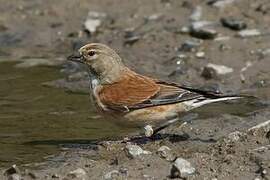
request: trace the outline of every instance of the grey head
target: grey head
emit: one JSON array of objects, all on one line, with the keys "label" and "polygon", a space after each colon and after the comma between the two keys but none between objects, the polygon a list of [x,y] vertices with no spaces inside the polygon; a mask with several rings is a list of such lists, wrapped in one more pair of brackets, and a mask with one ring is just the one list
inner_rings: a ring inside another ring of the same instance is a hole
[{"label": "grey head", "polygon": [[111,84],[117,81],[121,76],[121,74],[125,69],[126,68],[122,62],[122,61],[120,57],[114,50],[107,46],[103,44],[99,43],[92,43],[85,45],[79,49],[79,55],[75,56],[73,55],[68,58],[70,60],[82,63],[86,65],[89,71],[91,76],[96,76],[93,78],[96,78],[100,83],[101,84]]}]

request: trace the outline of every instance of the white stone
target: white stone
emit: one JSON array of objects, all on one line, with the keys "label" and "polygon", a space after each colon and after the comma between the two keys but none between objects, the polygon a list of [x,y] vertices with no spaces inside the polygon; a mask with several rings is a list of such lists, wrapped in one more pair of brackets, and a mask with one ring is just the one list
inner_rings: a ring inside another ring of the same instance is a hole
[{"label": "white stone", "polygon": [[196,170],[191,164],[190,162],[182,158],[177,158],[173,164],[172,167],[171,173],[173,174],[171,174],[174,178],[175,173],[179,175],[181,178],[185,178],[190,175],[194,174]]},{"label": "white stone", "polygon": [[222,65],[220,65],[209,63],[208,62],[207,67],[213,68],[217,73],[217,74],[224,75],[230,73],[234,72],[233,71],[233,69],[229,67]]},{"label": "white stone", "polygon": [[151,137],[153,135],[154,131],[151,125],[147,125],[144,127],[145,133],[146,138],[147,137]]},{"label": "white stone", "polygon": [[243,38],[250,37],[259,36],[263,34],[257,29],[246,29],[248,30],[243,30],[238,32],[238,36]]},{"label": "white stone", "polygon": [[142,148],[137,145],[134,145],[128,144],[126,147],[127,152],[129,156],[133,158],[138,156],[142,154],[151,154],[151,153],[150,151],[146,151],[142,149]]}]

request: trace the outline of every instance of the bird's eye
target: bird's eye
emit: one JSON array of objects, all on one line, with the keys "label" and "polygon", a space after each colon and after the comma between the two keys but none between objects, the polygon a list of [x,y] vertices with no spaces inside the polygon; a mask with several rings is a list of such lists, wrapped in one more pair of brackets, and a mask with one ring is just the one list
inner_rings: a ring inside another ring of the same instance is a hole
[{"label": "bird's eye", "polygon": [[90,56],[94,56],[96,54],[95,51],[89,51],[88,54]]}]

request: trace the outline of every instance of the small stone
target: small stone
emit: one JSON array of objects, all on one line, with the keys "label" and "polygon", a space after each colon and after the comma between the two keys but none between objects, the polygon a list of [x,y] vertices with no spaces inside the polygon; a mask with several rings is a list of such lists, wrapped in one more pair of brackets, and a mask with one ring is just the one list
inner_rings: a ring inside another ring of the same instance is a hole
[{"label": "small stone", "polygon": [[120,174],[118,170],[114,170],[112,171],[111,171],[104,175],[104,179],[107,180],[112,180],[117,178],[117,176],[118,178]]},{"label": "small stone", "polygon": [[101,20],[105,18],[107,14],[98,12],[90,11],[88,14],[86,21],[84,22],[84,26],[86,30],[90,33],[95,33],[97,29],[101,24],[102,22]]},{"label": "small stone", "polygon": [[210,67],[206,67],[208,66],[204,67],[202,72],[201,75],[203,77],[206,79],[210,79],[217,78],[217,73],[214,68]]},{"label": "small stone", "polygon": [[194,37],[202,39],[214,39],[218,34],[216,30],[204,27],[200,28],[192,28],[190,34]]},{"label": "small stone", "polygon": [[197,48],[202,44],[202,39],[201,41],[195,40],[188,40],[184,42],[179,49],[181,51],[187,52],[191,52],[195,50]]},{"label": "small stone", "polygon": [[148,15],[147,20],[152,21],[154,21],[160,19],[162,16],[162,14],[153,14],[149,16]]},{"label": "small stone", "polygon": [[246,135],[247,134],[237,131],[230,133],[226,139],[225,140],[225,141],[230,142],[236,142],[240,140],[243,140]]},{"label": "small stone", "polygon": [[8,176],[14,174],[20,174],[20,171],[15,164],[13,165],[9,168],[6,170],[5,169],[4,175]]},{"label": "small stone", "polygon": [[176,157],[175,156],[171,151],[172,150],[168,147],[166,146],[162,146],[157,150],[159,151],[157,151],[160,156],[168,161],[174,161]]},{"label": "small stone", "polygon": [[208,63],[206,67],[209,67],[214,69],[217,73],[217,74],[222,75],[229,74],[227,73],[232,73],[233,71],[233,69],[229,67],[223,65],[219,65],[210,63]]},{"label": "small stone", "polygon": [[57,179],[60,178],[60,175],[56,174],[54,174],[51,176],[53,179]]},{"label": "small stone", "polygon": [[67,176],[67,177],[72,178],[82,179],[82,180],[86,179],[86,176],[87,174],[85,170],[81,168],[79,168],[75,170],[68,173]]},{"label": "small stone", "polygon": [[171,169],[171,178],[186,178],[190,175],[194,174],[195,173],[195,169],[191,164],[190,162],[182,158],[177,158],[174,162]]},{"label": "small stone", "polygon": [[205,52],[199,51],[201,52],[197,52],[196,55],[197,58],[204,58],[205,56]]},{"label": "small stone", "polygon": [[15,173],[16,174],[9,175],[7,180],[22,180],[21,176],[20,175]]},{"label": "small stone", "polygon": [[247,24],[244,21],[236,19],[232,17],[227,17],[229,18],[221,18],[221,20],[220,20],[223,26],[229,28],[233,30],[238,30],[236,31],[242,30],[247,28]]},{"label": "small stone", "polygon": [[134,158],[142,154],[151,154],[151,152],[143,150],[142,148],[137,145],[132,145],[128,144],[126,147],[126,151],[129,157]]},{"label": "small stone", "polygon": [[270,120],[269,120],[267,121],[266,121],[248,129],[248,133],[249,133],[255,136],[266,136],[270,131]]},{"label": "small stone", "polygon": [[183,35],[184,34],[190,33],[190,28],[186,26],[182,26],[184,27],[181,27],[180,31]]},{"label": "small stone", "polygon": [[200,6],[196,6],[191,15],[189,19],[192,21],[199,21],[201,19],[202,13],[202,7]]},{"label": "small stone", "polygon": [[141,39],[141,36],[137,35],[132,31],[126,31],[124,38],[125,38],[124,43],[126,45],[132,45],[136,42]]},{"label": "small stone", "polygon": [[242,30],[238,32],[238,36],[242,38],[245,38],[259,36],[263,34],[257,29],[245,29],[247,30]]},{"label": "small stone", "polygon": [[151,125],[147,125],[144,127],[145,133],[144,133],[146,137],[151,137],[153,135],[154,131]]},{"label": "small stone", "polygon": [[212,0],[208,1],[208,4],[213,6],[214,7],[220,8],[224,8],[229,5],[235,2],[235,0]]}]

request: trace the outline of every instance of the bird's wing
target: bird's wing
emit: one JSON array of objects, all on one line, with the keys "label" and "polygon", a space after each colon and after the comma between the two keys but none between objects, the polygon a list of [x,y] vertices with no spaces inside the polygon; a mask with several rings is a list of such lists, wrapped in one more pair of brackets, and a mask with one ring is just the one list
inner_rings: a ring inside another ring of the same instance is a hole
[{"label": "bird's wing", "polygon": [[99,92],[98,92],[100,100],[107,108],[117,110],[123,110],[125,111],[129,109],[129,107],[140,104],[156,95],[160,90],[159,86],[153,79],[137,74],[131,70],[127,69],[122,75],[120,80],[112,84],[108,85],[103,85]]},{"label": "bird's wing", "polygon": [[[206,96],[212,95],[200,90],[190,88],[186,88],[175,84],[159,81],[137,74],[129,70],[123,74],[121,80],[116,83],[109,85],[103,86],[99,93],[100,101],[109,109],[126,112],[127,111],[149,107],[176,103],[190,100],[195,99]],[[215,97],[215,95],[212,96]]]}]

